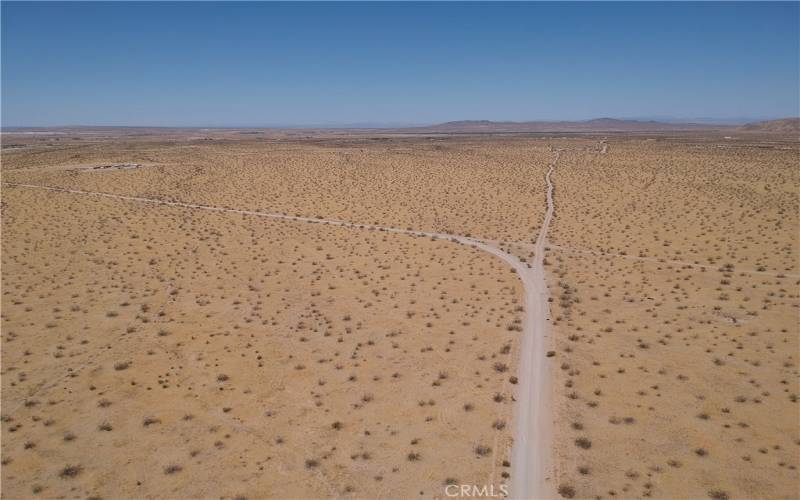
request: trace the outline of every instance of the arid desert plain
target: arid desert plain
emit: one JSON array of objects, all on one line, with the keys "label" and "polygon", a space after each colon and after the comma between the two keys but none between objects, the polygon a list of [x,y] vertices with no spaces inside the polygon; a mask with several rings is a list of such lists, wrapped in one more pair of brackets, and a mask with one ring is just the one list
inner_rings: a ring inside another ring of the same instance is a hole
[{"label": "arid desert plain", "polygon": [[800,481],[800,375],[799,142],[796,135],[744,130],[592,134],[450,134],[243,130],[78,130],[3,134],[2,169],[2,496],[6,498],[433,498],[493,496],[568,498],[797,498]]}]

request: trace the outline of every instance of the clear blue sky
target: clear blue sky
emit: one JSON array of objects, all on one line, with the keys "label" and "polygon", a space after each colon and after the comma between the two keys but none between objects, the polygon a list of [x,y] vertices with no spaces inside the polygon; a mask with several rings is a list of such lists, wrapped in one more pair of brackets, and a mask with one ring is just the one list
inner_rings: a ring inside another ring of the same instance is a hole
[{"label": "clear blue sky", "polygon": [[523,120],[609,117],[779,117],[799,115],[800,3],[159,3],[3,3],[2,8],[2,122],[4,126],[91,125],[234,126],[431,123],[464,119]]}]

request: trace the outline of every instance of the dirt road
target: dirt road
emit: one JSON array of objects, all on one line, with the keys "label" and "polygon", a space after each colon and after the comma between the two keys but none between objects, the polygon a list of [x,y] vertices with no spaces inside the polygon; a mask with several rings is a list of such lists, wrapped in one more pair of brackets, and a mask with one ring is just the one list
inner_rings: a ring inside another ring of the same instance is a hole
[{"label": "dirt road", "polygon": [[422,237],[440,238],[477,248],[501,259],[513,268],[523,283],[525,294],[525,316],[518,374],[519,384],[512,461],[512,475],[511,496],[515,498],[543,498],[551,496],[545,481],[546,470],[549,466],[551,443],[549,412],[549,393],[547,364],[545,360],[545,346],[548,341],[548,323],[547,292],[543,265],[547,230],[553,215],[553,186],[550,177],[562,152],[558,151],[546,174],[547,192],[547,211],[534,248],[535,256],[530,266],[515,256],[499,248],[495,242],[459,235],[411,230],[375,225],[220,207],[199,204],[30,184],[14,183],[3,183],[8,186],[46,190],[56,192],[99,197],[142,203],[293,221],[379,231]]},{"label": "dirt road", "polygon": [[523,336],[519,368],[520,387],[515,418],[516,425],[514,437],[510,497],[526,499],[552,498],[553,487],[546,482],[546,476],[550,466],[551,434],[549,383],[549,374],[545,360],[546,346],[549,340],[548,307],[544,265],[544,256],[547,232],[554,213],[552,174],[561,154],[559,150],[546,175],[547,193],[547,210],[534,247],[534,258],[532,264],[521,276],[526,289],[526,317],[523,328]]}]

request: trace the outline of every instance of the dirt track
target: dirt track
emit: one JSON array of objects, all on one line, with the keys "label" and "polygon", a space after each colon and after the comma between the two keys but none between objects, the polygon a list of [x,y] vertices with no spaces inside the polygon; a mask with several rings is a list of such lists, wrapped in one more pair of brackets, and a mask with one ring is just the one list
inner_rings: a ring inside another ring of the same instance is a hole
[{"label": "dirt track", "polygon": [[547,191],[547,210],[534,247],[534,258],[531,267],[525,269],[522,275],[526,293],[526,314],[519,369],[521,384],[517,406],[516,424],[512,465],[513,467],[511,493],[512,498],[548,498],[552,496],[552,488],[546,484],[546,472],[549,468],[549,452],[552,439],[551,422],[547,419],[549,404],[549,377],[544,355],[546,350],[545,341],[549,338],[547,296],[544,267],[544,256],[547,233],[554,212],[552,174],[561,154],[559,150],[546,175]]},{"label": "dirt track", "polygon": [[512,496],[519,498],[540,498],[549,496],[545,479],[551,441],[550,422],[546,419],[549,397],[548,386],[548,371],[544,362],[545,344],[548,333],[547,291],[543,264],[547,230],[553,215],[553,188],[551,177],[561,153],[559,150],[546,175],[547,189],[547,212],[535,244],[535,255],[531,266],[487,241],[465,236],[442,233],[418,231],[389,227],[340,221],[219,207],[174,201],[61,188],[30,184],[4,183],[10,186],[108,198],[120,200],[284,220],[387,232],[422,237],[441,238],[480,249],[503,260],[515,270],[523,284],[525,292],[525,314],[519,373],[520,388],[516,409],[516,426],[514,435]]}]

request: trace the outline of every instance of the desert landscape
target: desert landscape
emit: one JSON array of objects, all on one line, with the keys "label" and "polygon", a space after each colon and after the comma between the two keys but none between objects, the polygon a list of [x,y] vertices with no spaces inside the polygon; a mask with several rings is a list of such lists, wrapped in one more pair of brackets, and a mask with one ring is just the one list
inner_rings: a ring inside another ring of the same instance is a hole
[{"label": "desert landscape", "polygon": [[[471,122],[421,130],[154,129],[73,129],[13,130],[2,133],[2,496],[9,498],[322,498],[444,498],[454,496],[601,498],[797,498],[800,307],[799,142],[795,122],[720,128],[620,125],[624,130],[571,130],[560,125],[507,125],[490,134]],[[461,485],[483,485],[491,490],[460,492]]]},{"label": "desert landscape", "polygon": [[461,499],[580,500],[800,500],[800,2],[544,2],[390,1],[106,2],[1,0],[0,16],[0,499],[173,500]]}]

